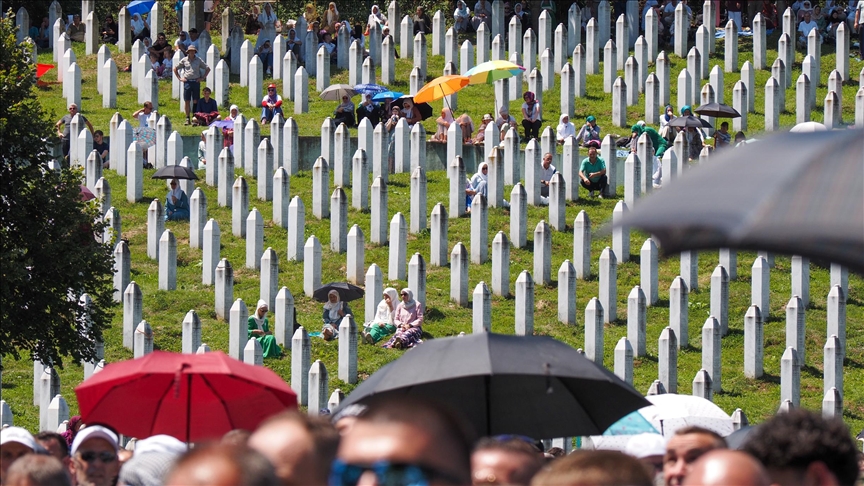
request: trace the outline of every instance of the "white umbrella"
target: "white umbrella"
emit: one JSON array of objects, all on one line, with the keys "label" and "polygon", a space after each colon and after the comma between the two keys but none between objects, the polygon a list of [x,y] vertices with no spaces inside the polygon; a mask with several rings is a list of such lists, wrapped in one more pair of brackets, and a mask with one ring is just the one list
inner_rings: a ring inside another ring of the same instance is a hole
[{"label": "white umbrella", "polygon": [[724,437],[733,432],[732,418],[711,401],[697,396],[672,394],[662,394],[645,397],[654,405],[641,408],[639,412],[666,437],[670,437],[679,429],[690,426],[699,426],[713,431]]},{"label": "white umbrella", "polygon": [[823,124],[818,122],[809,121],[807,122],[803,122],[796,125],[790,129],[790,132],[797,133],[807,133],[821,131],[828,131],[827,127]]}]

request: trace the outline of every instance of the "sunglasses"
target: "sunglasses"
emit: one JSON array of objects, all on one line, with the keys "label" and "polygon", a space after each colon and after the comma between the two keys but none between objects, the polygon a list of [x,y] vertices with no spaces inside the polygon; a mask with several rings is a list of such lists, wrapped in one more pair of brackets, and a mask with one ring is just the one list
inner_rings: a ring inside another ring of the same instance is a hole
[{"label": "sunglasses", "polygon": [[378,484],[382,486],[426,486],[434,479],[452,484],[460,484],[464,481],[447,474],[425,466],[410,464],[396,464],[385,461],[380,461],[370,465],[348,464],[338,459],[333,462],[329,481],[329,485],[350,486],[356,486],[365,472],[370,471],[374,473]]},{"label": "sunglasses", "polygon": [[178,184],[174,182],[172,182],[171,181],[170,186],[175,186]]},{"label": "sunglasses", "polygon": [[406,293],[402,293],[399,295],[404,296],[408,296],[408,294]]},{"label": "sunglasses", "polygon": [[79,457],[84,461],[89,463],[94,461],[97,459],[106,464],[111,463],[117,460],[117,454],[109,451],[103,451],[99,452],[93,451],[84,451],[79,454]]}]

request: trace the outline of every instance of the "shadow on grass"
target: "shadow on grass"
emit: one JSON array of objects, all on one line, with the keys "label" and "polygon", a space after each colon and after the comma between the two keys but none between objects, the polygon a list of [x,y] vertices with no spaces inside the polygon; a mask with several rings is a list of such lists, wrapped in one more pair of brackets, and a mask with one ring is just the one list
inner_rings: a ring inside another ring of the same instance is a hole
[{"label": "shadow on grass", "polygon": [[424,316],[424,320],[429,321],[438,321],[442,320],[446,317],[445,314],[436,308],[428,308]]},{"label": "shadow on grass", "polygon": [[775,384],[779,385],[781,382],[780,377],[777,375],[773,375],[768,373],[764,373],[762,377],[758,378],[758,380],[763,382]]}]

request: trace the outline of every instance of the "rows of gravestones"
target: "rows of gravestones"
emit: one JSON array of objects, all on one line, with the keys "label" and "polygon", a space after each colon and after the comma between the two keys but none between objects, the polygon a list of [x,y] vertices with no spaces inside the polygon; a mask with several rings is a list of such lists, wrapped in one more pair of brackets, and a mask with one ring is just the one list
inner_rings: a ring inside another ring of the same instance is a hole
[{"label": "rows of gravestones", "polygon": [[[388,234],[386,134],[366,121],[358,130],[359,150],[349,155],[348,131],[328,118],[322,126],[322,153],[313,167],[312,217],[331,219],[331,252],[347,254],[347,279],[367,286],[366,315],[370,315],[381,294],[383,273],[375,262],[363,273],[365,236],[357,224],[348,229],[346,187],[352,187],[352,206],[371,211],[370,243],[389,243],[388,278],[408,280],[422,302],[425,295],[425,260],[418,252],[406,266],[406,235],[431,228],[430,265],[446,265],[448,209],[440,203],[426,216],[425,134],[420,124],[409,130],[404,120],[396,130],[396,171],[411,173],[409,223],[400,212],[391,218]],[[296,122],[275,117],[269,138],[261,138],[257,120],[239,120],[245,131],[235,139],[235,151],[222,150],[221,131],[210,129],[207,135],[207,160],[206,183],[218,187],[218,205],[232,207],[232,233],[247,240],[246,267],[261,269],[261,294],[275,310],[277,342],[287,345],[294,300],[287,288],[277,289],[278,258],[272,249],[263,250],[263,215],[249,208],[249,188],[243,175],[232,182],[236,168],[258,180],[258,199],[274,201],[273,222],[289,230],[287,258],[304,262],[304,291],[308,296],[320,283],[321,242],[314,236],[302,242],[305,207],[300,197],[290,198],[290,177],[298,172]],[[554,130],[547,127],[540,141],[530,140],[523,154],[518,150],[518,131],[509,131],[503,147],[485,146],[490,168],[489,199],[478,197],[472,202],[470,254],[460,241],[451,252],[451,299],[459,305],[468,306],[468,266],[488,260],[488,208],[503,205],[504,185],[512,185],[510,237],[499,231],[492,241],[492,286],[480,281],[474,290],[474,332],[490,330],[490,294],[509,295],[509,253],[511,246],[524,247],[528,239],[526,205],[540,205],[539,156],[554,147]],[[85,167],[85,183],[100,199],[109,228],[105,241],[119,241],[115,249],[115,299],[124,303],[124,345],[140,356],[152,350],[152,329],[141,318],[142,292],[130,278],[129,247],[122,241],[120,212],[110,204],[111,192],[88,132],[78,118],[72,120],[72,162]],[[202,284],[214,285],[216,314],[230,325],[229,355],[260,365],[260,345],[245,338],[246,305],[233,297],[232,264],[219,256],[219,223],[207,217],[206,196],[186,182],[192,207],[190,245],[202,248]],[[576,42],[572,66],[560,52],[572,42],[563,23],[555,31],[553,44],[548,16],[540,16],[540,40],[528,29],[521,38],[525,66],[536,66],[535,45],[545,46],[540,57],[541,68],[532,67],[527,81],[540,95],[559,71],[572,97],[585,92],[585,74],[599,74],[599,45],[608,33],[590,19],[586,33],[587,50]],[[533,287],[551,282],[551,231],[566,228],[565,203],[579,199],[576,182],[578,149],[567,141],[559,173],[550,183],[549,222],[541,221],[534,230],[534,274],[524,271],[516,278],[516,333],[533,332]],[[623,58],[610,38],[604,49],[604,81],[611,81],[613,116],[626,122],[626,107],[639,99],[626,91],[627,81],[646,90],[646,116],[669,102],[668,57],[660,51],[655,65],[660,76],[641,67],[657,47],[656,22],[649,12],[647,38],[639,35],[632,44],[636,55],[623,59],[626,80],[615,76]],[[711,316],[703,329],[703,367],[694,380],[693,392],[707,397],[721,389],[719,340],[728,328],[728,279],[736,267],[734,251],[724,249],[711,281]],[[649,238],[642,247],[642,283],[628,294],[628,336],[615,346],[615,372],[632,383],[632,359],[645,353],[645,308],[657,302],[657,247]],[[804,362],[804,309],[809,301],[809,261],[795,256],[792,267],[793,295],[787,307],[787,348],[781,366],[782,401],[797,405],[800,395],[800,369]],[[681,255],[681,274],[670,286],[670,325],[661,335],[659,390],[677,391],[677,349],[687,344],[687,294],[697,285],[696,254]],[[617,319],[616,257],[629,258],[629,231],[620,228],[613,235],[613,246],[600,254],[600,290],[586,307],[585,353],[594,360],[602,350],[603,324]],[[842,371],[845,348],[845,301],[848,282],[844,269],[832,266],[832,290],[828,297],[827,342],[825,348],[825,411],[842,411]],[[753,263],[753,303],[745,317],[745,375],[754,379],[762,375],[762,327],[767,309],[769,260],[761,256]],[[575,323],[575,280],[590,273],[590,222],[583,210],[574,221],[574,257],[559,268],[559,321]],[[140,146],[133,143],[131,125],[117,113],[111,122],[112,153],[111,168],[127,178],[127,200],[138,201],[143,195]],[[327,398],[326,370],[320,362],[309,366],[309,336],[301,329],[292,338],[292,374],[306,383],[291,383],[314,414]],[[170,230],[164,230],[161,203],[156,199],[148,210],[148,257],[159,261],[159,289],[177,289],[177,241]],[[612,213],[615,220],[652,188],[645,162],[653,151],[645,135],[624,162],[624,197]],[[690,52],[676,42],[676,54],[689,59],[678,80],[679,104],[693,104],[699,80],[706,78],[707,53],[714,45],[702,31]],[[754,65],[741,65],[742,78],[733,89],[733,102],[743,114],[752,109],[753,69],[764,69],[764,29],[759,15],[754,20]],[[59,379],[50,367],[34,365],[34,404],[41,405],[40,422],[47,428],[49,410],[69,411],[61,397],[55,397]],[[173,164],[192,165],[182,154],[182,141],[166,116],[156,119],[157,141],[150,154],[158,167]],[[784,74],[794,47],[784,31],[766,90],[766,102],[778,110],[786,103],[776,101],[791,83]],[[466,179],[460,144],[448,144],[450,186],[449,217],[466,214],[461,181]],[[65,96],[80,103],[80,72],[66,36],[58,34],[54,52],[61,60]],[[356,383],[356,330],[352,320],[345,321],[350,338],[340,342],[339,378]],[[813,106],[809,79],[818,79],[819,45],[811,39],[796,99],[800,105]],[[688,149],[686,139],[679,137],[662,162],[670,183],[684,170]],[[98,85],[106,98],[116,97],[116,66],[102,45]],[[825,105],[839,113],[840,102],[832,103],[848,75],[848,56],[837,55],[838,68],[828,76],[829,96]],[[192,310],[183,323],[183,351],[206,351],[200,340],[200,320]],[[153,72],[134,62],[132,80],[142,97],[156,103]],[[703,102],[723,99],[722,73],[716,65],[701,93]],[[425,77],[425,36],[415,37],[413,88]],[[737,70],[737,28],[726,25],[726,73]],[[456,48],[452,31],[442,36],[440,21],[433,45],[443,38],[444,57],[455,63]],[[612,175],[620,166],[611,136],[605,137],[602,152]],[[487,58],[488,37],[482,28],[478,35],[477,63]],[[519,20],[509,25],[511,54],[518,56]],[[492,58],[503,58],[503,40],[498,36],[491,42]],[[473,46],[463,44],[460,68],[468,69]],[[496,91],[496,104],[507,104],[506,79]],[[308,99],[308,82],[294,83],[301,100]],[[349,59],[350,77],[355,78],[361,54]],[[220,60],[215,82],[218,86],[220,71],[227,89],[227,66]],[[101,369],[102,361],[85,365],[85,377]],[[568,13],[568,25],[579,25],[578,8]],[[619,45],[624,43],[625,17],[618,20]],[[461,140],[458,124],[452,125],[449,140]],[[331,169],[336,188],[327,202]],[[856,97],[856,117],[861,117],[861,89]],[[838,46],[848,51],[848,35],[844,32]],[[243,58],[243,45],[231,51]],[[617,188],[610,186],[606,196],[614,196]],[[386,58],[388,41],[380,53]]]}]

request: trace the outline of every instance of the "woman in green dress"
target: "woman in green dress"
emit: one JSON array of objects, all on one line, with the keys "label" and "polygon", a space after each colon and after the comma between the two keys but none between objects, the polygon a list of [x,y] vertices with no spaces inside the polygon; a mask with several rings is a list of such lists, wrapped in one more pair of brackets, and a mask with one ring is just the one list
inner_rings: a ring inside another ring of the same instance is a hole
[{"label": "woman in green dress", "polygon": [[398,303],[398,293],[395,288],[389,287],[383,291],[382,299],[378,304],[373,321],[367,324],[366,332],[363,333],[363,340],[369,344],[374,344],[396,331],[393,318],[395,307]]},{"label": "woman in green dress", "polygon": [[268,311],[268,305],[264,300],[259,300],[254,314],[248,318],[248,339],[256,338],[262,346],[263,358],[280,357],[282,353],[281,350],[269,328],[269,322],[266,316]]}]

